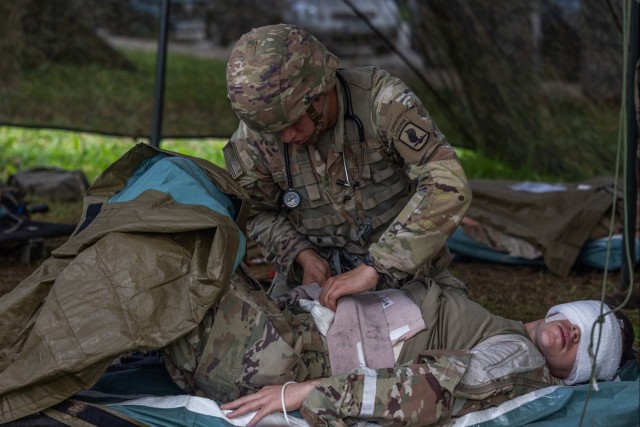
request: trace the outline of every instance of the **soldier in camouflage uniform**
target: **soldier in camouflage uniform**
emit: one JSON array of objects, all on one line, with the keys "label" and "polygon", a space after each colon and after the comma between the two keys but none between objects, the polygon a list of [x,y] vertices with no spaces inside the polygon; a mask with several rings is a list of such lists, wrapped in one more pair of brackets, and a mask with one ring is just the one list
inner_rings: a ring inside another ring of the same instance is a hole
[{"label": "soldier in camouflage uniform", "polygon": [[244,35],[234,47],[227,65],[228,97],[241,122],[224,150],[228,172],[251,194],[253,208],[247,231],[277,268],[271,295],[276,296],[288,287],[313,282],[323,285],[322,304],[334,309],[337,298],[371,289],[397,288],[411,278],[445,276],[450,259],[446,241],[460,223],[471,201],[471,192],[464,172],[453,150],[415,94],[400,80],[375,67],[340,69],[338,59],[310,34],[295,26],[282,24],[255,29]]},{"label": "soldier in camouflage uniform", "polygon": [[[252,423],[267,414],[282,410],[283,383],[295,381],[283,390],[286,410],[299,410],[310,425],[346,425],[364,419],[386,425],[421,425],[442,424],[470,412],[497,405],[523,394],[551,385],[572,384],[589,380],[589,369],[576,378],[571,368],[577,365],[592,366],[587,350],[590,334],[581,332],[593,325],[600,312],[600,304],[597,300],[572,304],[589,304],[590,313],[579,329],[572,317],[543,319],[525,324],[493,315],[476,303],[468,299],[460,287],[439,285],[431,279],[410,282],[402,288],[419,307],[427,328],[404,342],[395,367],[376,369],[361,367],[340,375],[332,374],[326,341],[309,314],[295,307],[280,310],[256,282],[240,269],[232,278],[228,292],[197,328],[165,348],[165,362],[172,377],[186,392],[211,398],[219,402],[231,402],[221,408],[234,410],[228,417],[234,418],[250,411],[259,411]],[[597,379],[611,380],[620,366],[633,357],[633,329],[628,319],[623,316],[623,335],[617,321],[605,304],[601,346],[596,359]],[[593,342],[599,341],[596,327]],[[548,311],[554,313],[560,305]]]}]

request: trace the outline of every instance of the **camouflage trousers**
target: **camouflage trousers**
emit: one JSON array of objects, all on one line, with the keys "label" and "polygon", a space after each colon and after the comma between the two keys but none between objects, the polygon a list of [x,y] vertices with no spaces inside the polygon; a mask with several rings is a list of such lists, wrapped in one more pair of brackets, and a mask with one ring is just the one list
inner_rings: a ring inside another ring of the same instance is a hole
[{"label": "camouflage trousers", "polygon": [[305,312],[295,312],[290,309],[282,311],[266,294],[258,283],[240,269],[231,279],[230,287],[217,306],[211,309],[203,321],[189,333],[164,348],[165,364],[173,380],[187,393],[211,398],[219,402],[226,402],[256,391],[266,385],[281,384],[291,380],[299,382],[331,375],[325,339],[316,328],[311,315]]}]

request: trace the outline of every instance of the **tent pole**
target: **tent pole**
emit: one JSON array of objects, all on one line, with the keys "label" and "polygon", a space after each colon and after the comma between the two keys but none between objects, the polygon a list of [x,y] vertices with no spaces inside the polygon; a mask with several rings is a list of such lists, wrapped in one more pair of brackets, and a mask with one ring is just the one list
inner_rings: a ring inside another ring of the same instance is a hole
[{"label": "tent pole", "polygon": [[[636,99],[640,77],[638,73],[639,59],[640,23],[640,7],[638,1],[633,1],[631,6],[630,27],[631,34],[629,51],[628,72],[627,103],[626,165],[625,193],[626,201],[626,220],[624,224],[624,233],[623,237],[624,257],[621,274],[621,290],[625,291],[629,288],[633,271],[636,265],[635,258],[635,238],[636,228],[638,187],[637,183],[638,175],[638,120],[636,114],[640,106],[636,105]],[[632,260],[631,265],[625,260]]]},{"label": "tent pole", "polygon": [[162,122],[163,114],[164,94],[166,63],[166,58],[170,9],[169,6],[171,0],[162,0],[162,8],[160,18],[160,25],[156,63],[155,86],[152,129],[151,140],[151,145],[156,147],[160,146],[162,135]]}]

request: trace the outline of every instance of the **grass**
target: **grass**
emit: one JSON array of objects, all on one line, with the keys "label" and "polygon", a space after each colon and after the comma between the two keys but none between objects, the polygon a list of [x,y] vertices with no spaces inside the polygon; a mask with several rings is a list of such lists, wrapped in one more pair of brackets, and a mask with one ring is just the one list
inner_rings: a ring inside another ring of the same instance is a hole
[{"label": "grass", "polygon": [[[120,50],[120,55],[132,64],[131,69],[121,68],[109,68],[95,65],[45,64],[24,71],[15,82],[0,87],[0,114],[5,123],[39,124],[51,127],[73,127],[79,129],[89,129],[108,134],[149,135],[152,127],[155,69],[155,54],[150,52],[125,50]],[[163,118],[163,135],[230,135],[237,125],[237,118],[231,109],[226,94],[225,61],[206,59],[171,53],[167,58]]]},{"label": "grass", "polygon": [[[139,141],[134,138],[106,136],[91,133],[43,129],[38,130],[14,127],[0,126],[0,180],[6,181],[10,175],[19,171],[39,167],[58,167],[70,170],[82,170],[91,183],[110,164],[117,159]],[[494,159],[465,148],[455,148],[469,178],[513,179],[518,180],[540,180],[541,176],[535,172],[526,168],[514,169]],[[185,138],[169,138],[161,142],[161,148],[206,159],[224,168],[224,159],[222,155],[222,148],[226,140],[218,138],[189,139]],[[556,181],[561,178],[546,175],[547,181]]]},{"label": "grass", "polygon": [[[618,106],[581,99],[543,99],[536,103],[537,114],[523,115],[517,129],[534,120],[542,126],[534,132],[520,131],[517,140],[510,140],[497,129],[498,136],[490,141],[483,140],[478,130],[494,129],[496,122],[476,124],[465,107],[459,104],[460,94],[442,90],[441,94],[456,114],[457,120],[444,114],[433,93],[426,91],[423,85],[406,77],[406,81],[420,97],[451,144],[472,150],[459,152],[469,176],[475,178],[527,179],[541,181],[575,181],[599,175],[612,175],[618,125]],[[132,65],[118,68],[86,64],[45,63],[26,69],[0,87],[0,117],[5,124],[41,125],[45,127],[70,127],[102,133],[147,137],[151,134],[154,98],[155,52],[119,48],[114,55]],[[170,50],[167,57],[162,135],[192,137],[207,136],[224,138],[232,134],[238,122],[226,96],[225,60],[189,56]],[[471,141],[463,131],[470,132],[479,141]],[[479,156],[480,149],[491,156]],[[199,143],[189,143],[190,150]]]},{"label": "grass", "polygon": [[[6,181],[10,175],[19,171],[39,167],[57,167],[69,170],[81,170],[91,183],[100,173],[138,142],[134,138],[113,137],[81,132],[50,130],[36,130],[12,127],[0,127],[0,180]],[[168,139],[161,142],[161,148],[206,159],[220,166],[224,166],[224,160],[222,156],[222,147],[225,141],[221,139]]]}]

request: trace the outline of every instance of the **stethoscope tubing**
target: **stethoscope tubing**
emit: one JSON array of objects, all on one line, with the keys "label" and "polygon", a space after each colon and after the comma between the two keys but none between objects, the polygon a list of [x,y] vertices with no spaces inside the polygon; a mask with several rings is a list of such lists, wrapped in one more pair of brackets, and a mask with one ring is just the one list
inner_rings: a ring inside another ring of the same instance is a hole
[{"label": "stethoscope tubing", "polygon": [[344,115],[344,119],[352,120],[356,125],[359,139],[359,143],[364,141],[364,130],[363,125],[361,121],[358,116],[353,113],[351,96],[349,87],[343,77],[338,73],[336,73],[337,78],[339,79],[342,85],[343,90],[345,99],[345,104],[346,114]]},{"label": "stethoscope tubing", "polygon": [[[283,200],[285,205],[290,208],[294,208],[298,206],[300,202],[300,195],[293,187],[290,163],[290,157],[288,144],[282,144],[283,152],[288,189],[283,196]],[[345,101],[345,112],[344,119],[353,121],[357,128],[359,142],[364,142],[364,130],[363,125],[358,116],[353,113],[351,96],[349,88],[343,77],[338,73],[335,74],[340,81],[343,89]],[[342,152],[343,164],[347,181],[347,182],[340,185],[352,186],[349,180],[349,177],[346,165],[346,160]],[[297,203],[287,203],[286,200],[291,198],[287,196],[293,196],[297,199]]]}]

